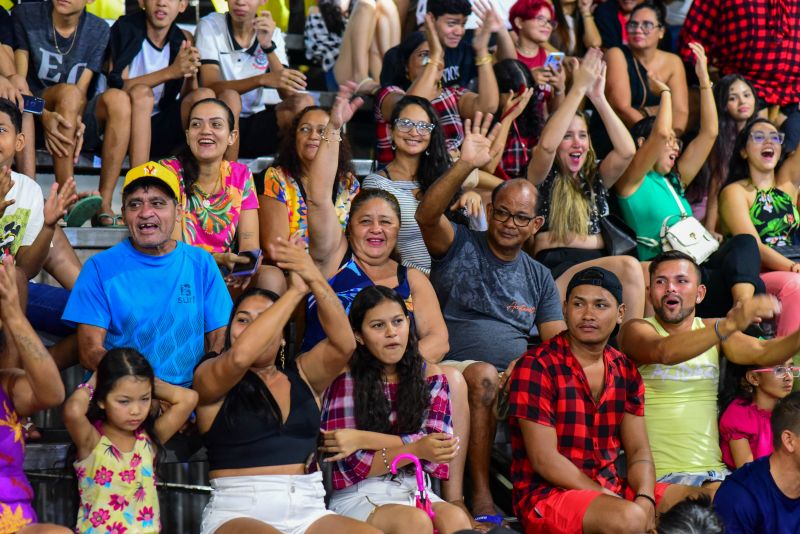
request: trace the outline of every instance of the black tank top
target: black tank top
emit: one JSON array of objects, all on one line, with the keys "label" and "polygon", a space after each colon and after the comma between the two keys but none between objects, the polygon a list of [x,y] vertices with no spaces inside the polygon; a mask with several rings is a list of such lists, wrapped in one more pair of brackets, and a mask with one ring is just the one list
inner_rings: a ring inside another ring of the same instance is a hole
[{"label": "black tank top", "polygon": [[[315,451],[320,427],[320,410],[312,391],[300,375],[294,362],[288,362],[284,371],[290,382],[290,412],[284,424],[273,416],[266,417],[242,406],[232,406],[230,391],[208,431],[202,436],[207,452],[210,470],[233,469],[299,464],[304,464]],[[253,372],[247,370],[247,375],[233,389],[240,388],[246,379],[257,388],[268,389],[262,380]]]}]

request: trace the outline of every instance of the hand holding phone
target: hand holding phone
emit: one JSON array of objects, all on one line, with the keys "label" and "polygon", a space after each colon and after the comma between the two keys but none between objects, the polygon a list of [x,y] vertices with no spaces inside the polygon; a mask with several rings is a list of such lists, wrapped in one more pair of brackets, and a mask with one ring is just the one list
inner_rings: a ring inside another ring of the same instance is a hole
[{"label": "hand holding phone", "polygon": [[565,52],[549,52],[546,57],[544,64],[544,69],[549,67],[556,71],[560,70],[563,61],[565,57]]},{"label": "hand holding phone", "polygon": [[233,276],[241,277],[252,276],[256,272],[262,253],[262,249],[255,249],[257,250],[242,251],[237,255],[241,258],[243,257],[248,259],[247,263],[236,263],[233,267],[231,274]]},{"label": "hand holding phone", "polygon": [[44,110],[45,100],[41,98],[23,94],[23,112],[26,112],[38,115],[42,114]]}]

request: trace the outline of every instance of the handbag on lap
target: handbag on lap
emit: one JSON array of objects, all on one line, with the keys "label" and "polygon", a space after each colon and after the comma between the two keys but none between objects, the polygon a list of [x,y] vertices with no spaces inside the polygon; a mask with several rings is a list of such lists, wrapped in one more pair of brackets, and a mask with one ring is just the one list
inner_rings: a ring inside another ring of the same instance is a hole
[{"label": "handbag on lap", "polygon": [[665,218],[663,222],[660,234],[662,250],[666,251],[673,250],[681,251],[693,258],[698,265],[707,260],[719,247],[719,243],[703,225],[695,218],[686,212],[680,200],[671,183],[664,177],[665,182],[680,210],[681,214],[678,221],[671,224],[669,223],[677,216],[673,215]]}]

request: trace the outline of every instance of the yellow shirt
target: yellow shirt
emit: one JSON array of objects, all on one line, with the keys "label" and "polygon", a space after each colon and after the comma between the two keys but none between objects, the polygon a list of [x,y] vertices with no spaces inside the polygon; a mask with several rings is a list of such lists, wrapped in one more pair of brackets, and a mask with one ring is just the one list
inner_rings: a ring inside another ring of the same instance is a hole
[{"label": "yellow shirt", "polygon": [[[718,413],[717,402],[719,378],[719,352],[716,345],[696,357],[677,365],[650,364],[638,366],[645,385],[645,419],[657,477],[676,472],[696,473],[724,469],[719,442],[717,418]],[[645,319],[665,338],[668,334],[653,316]],[[695,318],[692,330],[706,328],[701,318]]]}]

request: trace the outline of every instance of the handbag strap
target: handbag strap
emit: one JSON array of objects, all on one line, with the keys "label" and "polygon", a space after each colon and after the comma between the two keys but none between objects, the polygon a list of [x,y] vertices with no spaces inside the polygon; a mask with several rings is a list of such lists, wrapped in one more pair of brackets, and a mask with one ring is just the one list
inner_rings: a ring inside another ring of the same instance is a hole
[{"label": "handbag strap", "polygon": [[686,218],[688,215],[685,210],[674,188],[668,179],[664,175],[662,177],[666,184],[668,189],[671,193],[675,201],[678,206],[681,213],[681,218]]}]

